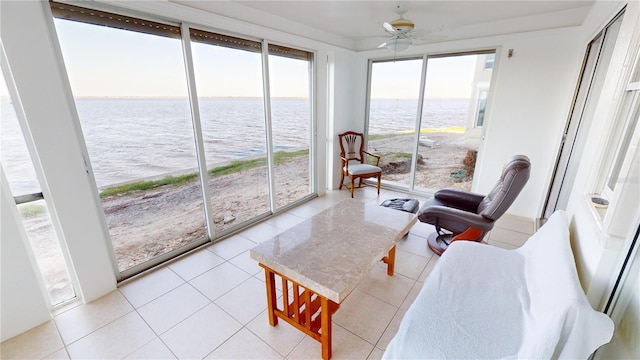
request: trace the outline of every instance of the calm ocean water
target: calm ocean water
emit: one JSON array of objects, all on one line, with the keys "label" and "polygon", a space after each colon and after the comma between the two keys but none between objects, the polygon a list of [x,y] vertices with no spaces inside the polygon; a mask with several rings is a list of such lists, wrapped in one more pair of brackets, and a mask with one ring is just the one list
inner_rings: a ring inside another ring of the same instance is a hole
[{"label": "calm ocean water", "polygon": [[[76,102],[81,124],[97,183],[99,187],[196,168],[195,143],[188,99],[120,98],[79,98]],[[247,98],[227,99],[199,99],[207,166],[212,167],[218,164],[266,153],[263,103],[261,99]],[[0,148],[3,168],[15,195],[39,191],[34,171],[28,159],[25,144],[12,106],[7,98],[2,98],[0,131],[1,138]],[[309,145],[309,101],[302,99],[274,99],[272,104],[273,140],[276,151],[305,148]],[[370,133],[377,134],[414,130],[417,100],[389,100],[373,99],[371,105]],[[423,115],[423,127],[465,126],[468,100],[452,99],[448,100],[426,100]]]}]

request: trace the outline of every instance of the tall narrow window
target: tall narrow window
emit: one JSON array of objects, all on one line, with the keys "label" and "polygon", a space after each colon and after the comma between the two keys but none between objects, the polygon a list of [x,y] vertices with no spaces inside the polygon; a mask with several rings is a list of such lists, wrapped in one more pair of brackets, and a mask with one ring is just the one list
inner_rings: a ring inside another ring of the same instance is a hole
[{"label": "tall narrow window", "polygon": [[7,89],[4,76],[0,73],[1,78],[0,91],[0,150],[2,167],[5,171],[9,185],[14,196],[35,258],[43,280],[49,295],[50,302],[52,306],[61,304],[76,297],[75,291],[61,246],[50,216],[46,200],[44,198],[40,184],[12,102]]},{"label": "tall narrow window", "polygon": [[[638,128],[638,124],[640,116],[640,81],[636,82],[630,82],[623,96],[622,105],[617,116],[615,123],[620,124],[621,133],[615,135],[618,139],[612,139],[613,141],[617,140],[619,145],[613,158],[614,159],[610,168],[608,175],[605,189],[611,193],[615,191],[616,187],[620,181],[620,177],[623,164],[627,156],[632,143],[632,139]],[[640,72],[640,66],[637,71]]]},{"label": "tall narrow window", "polygon": [[303,198],[313,192],[311,181],[311,167],[312,163],[311,152],[312,111],[311,104],[311,84],[312,54],[307,52],[269,44],[269,74],[271,103],[272,135],[274,151],[274,173],[275,203],[277,208],[285,206]]},{"label": "tall narrow window", "polygon": [[487,96],[488,92],[487,90],[481,90],[478,94],[477,110],[476,115],[475,127],[482,127],[484,123],[485,112]]},{"label": "tall narrow window", "polygon": [[194,136],[188,99],[179,27],[53,3],[52,9],[56,19],[55,24],[76,104],[81,125],[103,206],[121,277],[127,277],[207,241],[202,192],[199,184]]},{"label": "tall narrow window", "polygon": [[484,69],[487,70],[493,69],[494,64],[495,60],[495,53],[491,53],[493,54],[487,54],[484,59]]},{"label": "tall narrow window", "polygon": [[[583,153],[590,145],[588,141],[588,134],[595,117],[597,106],[606,78],[624,15],[622,11],[588,44],[582,69],[577,85],[577,89],[569,118],[566,124],[555,165],[555,169],[548,192],[542,217],[547,218],[555,211],[559,209],[566,209],[574,189],[574,183],[579,170]],[[610,158],[604,161],[610,163]]]},{"label": "tall narrow window", "polygon": [[470,190],[481,136],[481,127],[485,120],[486,98],[487,92],[479,89],[489,89],[492,70],[486,67],[487,61],[492,63],[492,54],[476,54],[464,55],[452,54],[447,56],[429,57],[428,59],[421,129],[421,141],[418,151],[423,162],[418,164],[415,177],[415,188],[422,190],[449,187]]},{"label": "tall narrow window", "polygon": [[[640,52],[633,53],[629,52],[627,56],[631,59],[627,60],[631,65],[627,73],[621,74],[621,81],[626,84],[622,92],[615,117],[612,119],[610,132],[606,147],[603,151],[604,156],[594,192],[612,201],[618,185],[632,179],[620,178],[626,172],[623,168],[626,159],[630,158],[638,141],[638,119],[640,115]],[[614,51],[614,47],[623,21],[622,13],[605,28],[605,49],[600,52],[609,56],[604,59],[608,61]],[[607,69],[608,62],[604,62],[603,71]]]},{"label": "tall narrow window", "polygon": [[267,179],[266,140],[261,53],[261,43],[198,30],[190,29],[195,78],[200,110],[205,152],[205,157],[210,179],[209,183],[215,229],[217,235],[269,212],[269,188]]},{"label": "tall narrow window", "polygon": [[[371,66],[370,95],[368,121],[368,150],[381,156],[381,164],[383,168],[383,183],[392,184],[403,187],[408,187],[411,179],[411,168],[414,156],[414,144],[421,76],[423,61],[422,58],[405,60],[373,62]],[[423,161],[419,157],[418,162]]]}]

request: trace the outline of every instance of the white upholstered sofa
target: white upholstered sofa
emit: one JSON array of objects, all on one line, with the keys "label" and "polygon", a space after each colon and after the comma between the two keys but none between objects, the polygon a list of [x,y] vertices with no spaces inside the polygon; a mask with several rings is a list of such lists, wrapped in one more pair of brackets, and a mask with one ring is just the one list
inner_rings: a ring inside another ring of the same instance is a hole
[{"label": "white upholstered sofa", "polygon": [[566,213],[557,211],[520,249],[508,250],[469,241],[459,241],[452,244],[443,255],[427,279],[420,293],[405,315],[397,333],[386,349],[382,359],[423,359],[432,358],[479,359],[509,358],[530,359],[549,359],[554,358],[583,359],[611,339],[614,327],[610,318],[592,309],[579,283],[570,244]]}]

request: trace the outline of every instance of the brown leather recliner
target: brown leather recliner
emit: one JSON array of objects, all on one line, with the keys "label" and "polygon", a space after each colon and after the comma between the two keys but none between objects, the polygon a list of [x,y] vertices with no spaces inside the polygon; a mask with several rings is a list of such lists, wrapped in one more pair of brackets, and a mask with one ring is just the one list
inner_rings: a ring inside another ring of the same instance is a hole
[{"label": "brown leather recliner", "polygon": [[[443,189],[436,192],[433,198],[427,201],[418,212],[418,219],[422,222],[432,224],[437,230],[428,237],[428,247],[437,254],[441,255],[452,241],[462,240],[481,241],[487,233],[493,228],[495,221],[503,215],[513,202],[527,182],[530,174],[530,162],[528,157],[523,155],[516,155],[511,158],[504,167],[500,178],[494,188],[486,196],[474,193],[453,189]],[[451,233],[444,233],[442,229],[447,230]]]}]

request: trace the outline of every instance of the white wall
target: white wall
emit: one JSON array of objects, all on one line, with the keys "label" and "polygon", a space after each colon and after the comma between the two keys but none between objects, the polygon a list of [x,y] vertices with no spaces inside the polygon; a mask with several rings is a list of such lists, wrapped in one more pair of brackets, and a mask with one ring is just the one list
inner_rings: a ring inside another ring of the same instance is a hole
[{"label": "white wall", "polygon": [[[563,30],[526,34],[506,40],[503,44],[497,71],[491,108],[491,114],[486,124],[484,145],[480,155],[480,171],[477,190],[484,193],[493,186],[502,167],[508,158],[514,154],[525,154],[531,159],[531,176],[526,186],[510,208],[508,213],[532,219],[540,214],[566,121],[585,49],[585,45],[579,39],[577,28]],[[513,58],[507,58],[508,49],[513,49]]]},{"label": "white wall", "polygon": [[35,260],[28,247],[27,236],[22,226],[22,222],[4,174],[0,169],[0,214],[1,218],[0,267],[0,314],[1,312],[0,342],[10,338],[51,319],[46,299],[42,290],[43,286],[36,273]]},{"label": "white wall", "polygon": [[360,91],[361,84],[366,83],[366,62],[363,64],[358,62],[358,56],[353,52],[343,52],[341,56],[336,56],[336,63],[341,65],[336,69],[334,81],[334,98],[336,102],[332,122],[332,131],[327,134],[327,141],[331,145],[327,148],[333,150],[328,155],[328,164],[332,172],[328,185],[329,188],[336,189],[339,187],[340,169],[341,164],[339,156],[340,152],[339,144],[337,140],[338,134],[348,131],[355,131],[362,132],[364,129],[364,122],[360,119],[364,119],[365,103],[364,93]]},{"label": "white wall", "polygon": [[[529,182],[509,210],[510,214],[533,219],[539,215],[559,144],[578,76],[585,46],[580,35],[580,28],[572,28],[535,32],[488,38],[415,46],[403,55],[444,53],[497,48],[492,87],[485,117],[485,139],[481,147],[474,177],[474,191],[486,193],[494,186],[506,161],[514,154],[524,154],[530,157],[532,164],[532,172]],[[359,55],[365,58],[383,58],[392,56],[384,51],[368,51]],[[513,49],[513,58],[507,58],[507,49]],[[360,92],[367,92],[363,81]],[[364,123],[364,113],[360,119]]]}]

